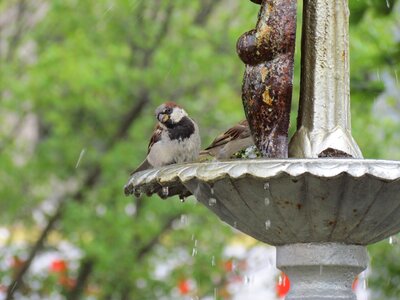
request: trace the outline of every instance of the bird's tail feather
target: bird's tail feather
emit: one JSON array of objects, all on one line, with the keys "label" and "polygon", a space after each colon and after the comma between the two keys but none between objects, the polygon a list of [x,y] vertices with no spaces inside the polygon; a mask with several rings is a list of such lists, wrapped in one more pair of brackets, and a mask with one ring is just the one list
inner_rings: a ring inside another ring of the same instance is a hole
[{"label": "bird's tail feather", "polygon": [[146,158],[134,171],[129,174],[132,175],[140,171],[141,171],[152,168],[152,166],[148,161]]}]

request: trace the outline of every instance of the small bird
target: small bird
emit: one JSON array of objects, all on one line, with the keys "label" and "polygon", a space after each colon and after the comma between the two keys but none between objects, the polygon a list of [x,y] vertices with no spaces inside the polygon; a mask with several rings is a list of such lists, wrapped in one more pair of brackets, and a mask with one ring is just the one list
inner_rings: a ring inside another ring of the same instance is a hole
[{"label": "small bird", "polygon": [[254,142],[251,133],[247,120],[243,120],[237,124],[215,138],[211,145],[209,146],[200,153],[200,160],[204,160],[205,156],[210,156],[219,159],[227,159],[231,158],[237,153],[248,148],[249,147],[254,146]]},{"label": "small bird", "polygon": [[173,102],[166,102],[159,106],[155,111],[155,116],[158,122],[149,142],[148,149],[148,153],[146,159],[131,174],[144,170],[156,167],[159,167],[171,164],[195,161],[198,157],[201,145],[201,141],[198,126],[194,120],[190,118],[184,109]]}]

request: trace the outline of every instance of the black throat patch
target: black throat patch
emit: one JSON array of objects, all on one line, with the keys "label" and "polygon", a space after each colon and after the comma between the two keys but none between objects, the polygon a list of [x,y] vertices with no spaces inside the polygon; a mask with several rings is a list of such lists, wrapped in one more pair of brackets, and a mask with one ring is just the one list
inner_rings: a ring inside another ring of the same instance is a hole
[{"label": "black throat patch", "polygon": [[179,123],[173,124],[169,124],[167,125],[169,138],[172,140],[183,140],[188,138],[194,133],[195,129],[193,122],[187,117],[183,117]]}]

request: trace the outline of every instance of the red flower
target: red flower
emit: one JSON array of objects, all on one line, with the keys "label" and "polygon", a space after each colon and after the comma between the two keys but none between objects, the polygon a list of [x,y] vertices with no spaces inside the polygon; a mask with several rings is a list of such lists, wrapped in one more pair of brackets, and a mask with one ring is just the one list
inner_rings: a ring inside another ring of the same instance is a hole
[{"label": "red flower", "polygon": [[53,261],[52,262],[50,266],[50,271],[56,273],[62,273],[67,271],[67,262],[61,259],[57,259]]},{"label": "red flower", "polygon": [[290,288],[290,281],[286,274],[285,274],[282,272],[280,276],[279,280],[276,286],[276,289],[278,297],[284,297],[289,292]]},{"label": "red flower", "polygon": [[359,281],[359,280],[357,275],[353,282],[352,286],[352,290],[355,291],[357,288]]},{"label": "red flower", "polygon": [[224,268],[226,272],[232,272],[233,270],[233,261],[231,260],[227,260],[224,264]]},{"label": "red flower", "polygon": [[181,295],[185,295],[189,293],[191,288],[190,289],[190,285],[188,281],[189,280],[183,279],[180,282],[179,280],[178,287],[179,291]]}]

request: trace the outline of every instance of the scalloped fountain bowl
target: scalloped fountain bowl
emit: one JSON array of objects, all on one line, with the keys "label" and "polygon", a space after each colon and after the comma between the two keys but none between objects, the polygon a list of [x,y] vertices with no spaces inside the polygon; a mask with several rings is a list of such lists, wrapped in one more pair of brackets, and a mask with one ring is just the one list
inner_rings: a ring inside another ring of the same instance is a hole
[{"label": "scalloped fountain bowl", "polygon": [[180,195],[185,196],[190,191],[196,198],[216,214],[223,221],[258,240],[275,246],[299,243],[339,243],[357,245],[367,245],[384,239],[400,231],[400,162],[393,161],[346,159],[303,159],[269,160],[239,160],[235,161],[176,165],[145,171],[134,175],[124,189],[128,195],[134,192],[151,194],[156,192],[162,196]]},{"label": "scalloped fountain bowl", "polygon": [[365,245],[379,241],[400,231],[400,162],[392,161],[353,159],[289,159],[285,160],[262,159],[178,165],[145,171],[134,175],[125,187],[125,194],[157,193],[164,198],[174,195],[182,197],[192,194],[222,220],[243,232],[263,242],[277,246],[277,267],[289,276],[291,283],[291,289],[285,300],[357,300],[351,288],[354,278],[367,267],[368,257]]}]

